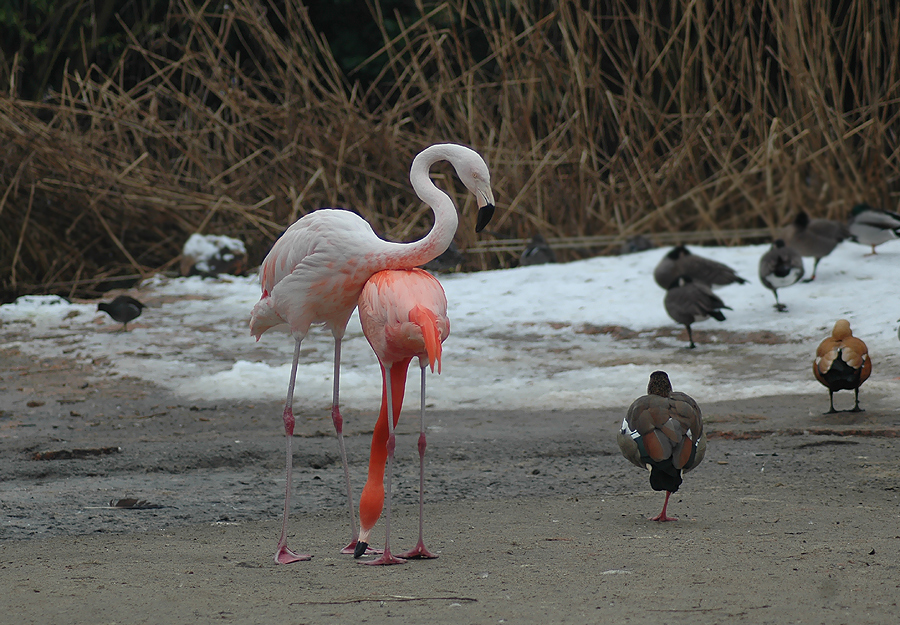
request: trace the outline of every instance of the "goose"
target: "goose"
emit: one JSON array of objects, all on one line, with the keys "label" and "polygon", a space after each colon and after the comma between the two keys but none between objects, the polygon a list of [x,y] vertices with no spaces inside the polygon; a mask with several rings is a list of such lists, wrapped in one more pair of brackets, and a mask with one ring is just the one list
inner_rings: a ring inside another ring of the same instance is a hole
[{"label": "goose", "polygon": [[724,321],[725,317],[721,309],[731,310],[706,284],[695,281],[689,276],[682,276],[677,278],[667,290],[664,300],[664,307],[671,318],[677,322],[685,325],[687,330],[690,343],[689,348],[696,348],[692,336],[691,324],[712,317],[719,321]]},{"label": "goose", "polygon": [[793,285],[801,279],[804,274],[804,269],[802,257],[797,251],[790,247],[786,246],[783,240],[777,238],[769,249],[764,253],[759,262],[759,276],[762,284],[773,292],[776,300],[775,308],[780,312],[788,311],[786,305],[779,303],[777,289]]},{"label": "goose", "polygon": [[654,270],[654,278],[658,285],[667,289],[679,276],[686,275],[696,282],[701,282],[713,288],[734,283],[742,284],[748,281],[740,277],[732,268],[722,263],[700,256],[692,254],[684,245],[679,245],[670,250],[660,261]]},{"label": "goose", "polygon": [[810,282],[815,279],[817,267],[821,259],[830,254],[839,243],[850,236],[848,228],[843,224],[836,221],[825,219],[811,219],[805,211],[800,211],[792,223],[783,229],[782,238],[787,246],[791,247],[805,257],[811,257],[815,258],[812,276],[803,282]]}]

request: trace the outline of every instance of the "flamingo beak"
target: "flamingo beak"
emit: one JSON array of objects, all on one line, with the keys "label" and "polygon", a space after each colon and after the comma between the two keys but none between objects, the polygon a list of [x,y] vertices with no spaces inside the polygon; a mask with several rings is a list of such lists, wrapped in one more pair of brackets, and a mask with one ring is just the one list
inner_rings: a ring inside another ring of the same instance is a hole
[{"label": "flamingo beak", "polygon": [[493,204],[486,204],[479,208],[475,231],[477,233],[481,232],[488,224],[492,218],[495,211],[495,208]]},{"label": "flamingo beak", "polygon": [[477,233],[481,232],[488,224],[492,220],[495,210],[494,198],[489,187],[485,190],[481,190],[476,194],[477,202],[479,207],[475,231]]}]

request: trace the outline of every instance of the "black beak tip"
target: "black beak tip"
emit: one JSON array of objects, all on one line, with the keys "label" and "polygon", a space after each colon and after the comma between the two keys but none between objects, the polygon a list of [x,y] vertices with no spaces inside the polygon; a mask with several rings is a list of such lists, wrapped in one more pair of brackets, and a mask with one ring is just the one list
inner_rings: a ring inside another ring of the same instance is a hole
[{"label": "black beak tip", "polygon": [[476,233],[480,233],[488,224],[491,220],[495,212],[495,208],[493,204],[487,204],[480,208],[478,213],[475,231]]},{"label": "black beak tip", "polygon": [[355,547],[353,557],[357,559],[364,555],[368,548],[368,543],[360,541],[358,541]]}]

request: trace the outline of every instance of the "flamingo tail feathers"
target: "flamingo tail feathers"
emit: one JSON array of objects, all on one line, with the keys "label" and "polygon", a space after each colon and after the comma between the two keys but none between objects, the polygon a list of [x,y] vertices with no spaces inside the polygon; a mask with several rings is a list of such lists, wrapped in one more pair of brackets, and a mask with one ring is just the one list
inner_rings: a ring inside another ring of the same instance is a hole
[{"label": "flamingo tail feathers", "polygon": [[437,372],[441,373],[441,365],[442,345],[440,331],[437,318],[434,312],[420,305],[416,305],[409,313],[409,320],[421,328],[424,337],[425,347],[429,362],[431,371],[435,372],[435,365],[437,365]]}]

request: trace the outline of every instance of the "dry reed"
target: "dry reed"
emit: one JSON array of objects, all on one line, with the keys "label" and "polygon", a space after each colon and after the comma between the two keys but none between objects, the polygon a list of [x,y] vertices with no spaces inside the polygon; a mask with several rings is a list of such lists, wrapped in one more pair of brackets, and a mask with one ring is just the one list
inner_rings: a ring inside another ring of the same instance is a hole
[{"label": "dry reed", "polygon": [[[737,0],[732,2],[615,0],[576,3],[474,2],[459,0],[419,6],[421,16],[383,44],[388,62],[368,89],[344,76],[298,1],[235,0],[222,14],[189,0],[174,1],[170,19],[187,35],[147,48],[136,44],[108,75],[91,66],[84,75],[67,73],[60,88],[40,104],[16,98],[17,67],[0,67],[0,137],[4,156],[0,169],[0,291],[7,298],[29,292],[92,295],[121,275],[143,276],[173,266],[190,232],[224,233],[244,239],[257,261],[288,223],[318,206],[355,208],[385,237],[400,241],[420,237],[430,226],[430,211],[415,198],[407,181],[409,163],[417,150],[439,140],[466,143],[483,153],[491,168],[499,212],[491,226],[495,239],[523,239],[538,231],[551,238],[612,237],[607,243],[636,234],[705,231],[722,244],[742,240],[735,232],[761,228],[773,231],[801,207],[815,215],[842,219],[857,200],[896,209],[900,192],[900,5],[894,2]],[[470,198],[446,167],[435,174],[463,208],[458,247],[476,249]],[[470,269],[507,266],[516,258],[507,248],[480,246],[485,253],[470,256]],[[136,83],[129,73],[137,63],[146,77]]]}]

